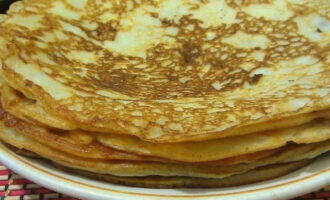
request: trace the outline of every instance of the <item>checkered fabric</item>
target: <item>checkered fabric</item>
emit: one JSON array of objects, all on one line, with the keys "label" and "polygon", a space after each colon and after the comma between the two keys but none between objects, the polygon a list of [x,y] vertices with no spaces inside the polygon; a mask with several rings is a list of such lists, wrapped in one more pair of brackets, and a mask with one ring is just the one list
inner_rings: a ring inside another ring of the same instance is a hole
[{"label": "checkered fabric", "polygon": [[13,172],[7,168],[0,162],[0,194],[1,200],[74,200],[76,199],[58,193],[48,189],[42,187],[28,180]]},{"label": "checkered fabric", "polygon": [[295,200],[330,200],[330,186],[327,187],[317,192],[315,192],[308,194],[302,196],[294,199]]},{"label": "checkered fabric", "polygon": [[[1,200],[77,200],[77,199],[66,196],[45,188],[34,183],[28,180],[13,172],[0,163],[0,194]],[[330,200],[330,185],[328,187],[316,192],[299,197],[293,200]]]}]

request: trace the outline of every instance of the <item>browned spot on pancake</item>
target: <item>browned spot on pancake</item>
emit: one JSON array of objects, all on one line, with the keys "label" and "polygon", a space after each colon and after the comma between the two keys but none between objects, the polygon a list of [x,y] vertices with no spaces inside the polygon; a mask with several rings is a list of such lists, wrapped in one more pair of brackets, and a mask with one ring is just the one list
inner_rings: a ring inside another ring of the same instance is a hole
[{"label": "browned spot on pancake", "polygon": [[234,7],[247,6],[255,4],[267,4],[272,3],[272,0],[243,0],[239,1],[235,0],[227,0],[225,1],[229,4],[227,5]]},{"label": "browned spot on pancake", "polygon": [[264,75],[260,74],[257,74],[253,76],[251,80],[251,82],[252,84],[256,84],[262,77]]},{"label": "browned spot on pancake", "polygon": [[98,23],[97,25],[97,29],[87,33],[90,37],[100,40],[104,41],[105,40],[113,40],[116,38],[117,32],[116,27],[118,26],[118,22],[114,21],[110,21],[106,23]]},{"label": "browned spot on pancake", "polygon": [[200,47],[199,46],[192,43],[184,43],[182,46],[181,53],[183,57],[185,64],[189,65],[190,64],[195,64],[195,60],[201,55],[200,51]]}]

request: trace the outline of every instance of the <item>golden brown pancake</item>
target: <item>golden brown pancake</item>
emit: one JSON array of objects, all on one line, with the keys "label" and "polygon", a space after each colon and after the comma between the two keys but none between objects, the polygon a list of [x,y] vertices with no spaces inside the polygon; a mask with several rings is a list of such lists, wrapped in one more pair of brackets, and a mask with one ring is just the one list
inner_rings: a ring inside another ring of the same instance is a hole
[{"label": "golden brown pancake", "polygon": [[100,142],[106,146],[126,152],[130,152],[142,155],[146,155],[187,162],[194,162],[209,161],[221,159],[267,150],[274,149],[285,146],[286,144],[290,142],[298,144],[305,144],[319,142],[330,139],[330,120],[323,120],[319,119],[300,126],[271,131],[257,133],[240,136],[231,137],[199,142],[192,142],[161,144],[157,144],[140,140],[137,138],[130,136],[110,134],[99,134],[97,137]]},{"label": "golden brown pancake", "polygon": [[[157,157],[147,156],[143,156],[138,154],[126,153],[123,151],[118,151],[98,143],[95,138],[83,131],[63,131],[48,129],[29,124],[14,117],[7,113],[2,109],[0,107],[0,116],[6,125],[13,128],[18,132],[28,137],[30,137],[43,144],[79,157],[98,159],[123,160],[132,160],[155,161],[167,163],[181,163],[168,159],[162,159]],[[263,158],[284,150],[284,148],[274,149],[256,152],[252,153],[209,162],[201,162],[198,164],[213,165],[228,165],[253,162],[258,159]]]},{"label": "golden brown pancake", "polygon": [[[312,161],[310,160],[305,160],[303,161],[294,162],[292,163],[280,164],[263,167],[258,168],[242,174],[235,175],[228,177],[220,179],[195,178],[189,177],[163,177],[159,176],[137,177],[122,177],[110,175],[93,173],[91,172],[69,168],[53,162],[56,167],[67,172],[84,176],[93,179],[97,179],[112,183],[135,187],[156,188],[211,188],[226,187],[250,184],[263,181],[285,175],[306,165]],[[42,158],[28,151],[10,147],[10,149],[21,155],[30,157],[35,158]]]},{"label": "golden brown pancake", "polygon": [[[38,104],[35,100],[27,98],[23,94],[9,86],[7,83],[3,83],[1,91],[3,95],[1,97],[2,104],[6,111],[19,118],[25,121],[35,124],[39,125],[43,125],[64,130],[74,130],[78,128],[77,126],[70,122],[52,113],[47,112],[42,106]],[[251,126],[239,128],[234,130],[236,132],[246,132],[246,128],[250,130],[250,132],[254,132],[257,130],[262,131],[266,129],[269,125],[269,123],[273,123],[272,129],[279,129],[283,127],[294,127],[311,121],[318,118],[330,118],[330,113],[329,109],[324,111],[312,112],[311,113],[301,114],[297,116],[276,120],[270,122],[264,123],[258,124]],[[226,134],[230,135],[230,130]]]},{"label": "golden brown pancake", "polygon": [[4,82],[1,87],[1,101],[2,105],[6,110],[8,112],[14,115],[18,118],[33,124],[41,126],[50,126],[48,127],[64,130],[74,130],[78,128],[71,123],[52,114],[48,113],[39,105],[34,100],[26,98],[23,94],[16,90],[10,87]]},{"label": "golden brown pancake", "polygon": [[66,133],[62,131],[56,130],[52,130],[48,131],[42,127],[34,126],[19,120],[6,113],[1,107],[0,110],[0,117],[6,125],[10,127],[14,127],[22,133],[52,147],[72,154],[78,156],[90,158],[108,159],[121,160],[156,160],[160,161],[162,159],[145,156],[141,156],[116,150],[105,146],[97,142],[91,137],[87,135],[79,134],[79,132],[70,132]]},{"label": "golden brown pancake", "polygon": [[[206,141],[162,144],[157,144],[144,141],[132,136],[113,134],[101,134],[77,130],[73,131],[61,131],[61,135],[47,128],[38,127],[44,123],[49,126],[54,127],[59,127],[65,123],[61,123],[61,118],[55,117],[42,110],[40,106],[36,105],[34,101],[30,101],[4,83],[2,90],[2,94],[1,98],[5,109],[14,115],[27,122],[36,122],[34,127],[28,123],[20,122],[15,126],[22,132],[44,144],[57,148],[63,149],[77,155],[77,150],[72,151],[72,149],[80,149],[79,156],[85,151],[79,143],[97,146],[105,151],[105,148],[94,142],[99,141],[104,145],[123,152],[129,152],[135,154],[163,158],[168,160],[172,160],[187,162],[205,162],[250,154],[261,156],[262,154],[256,152],[271,150],[284,146],[289,142],[300,143],[311,143],[318,142],[330,139],[330,120],[318,120],[299,126],[279,130],[269,131],[245,135]],[[308,114],[301,118],[311,119],[318,117],[330,117],[330,112],[328,111]],[[48,144],[50,138],[56,142]],[[87,157],[92,155],[86,154]]]},{"label": "golden brown pancake", "polygon": [[68,167],[78,169],[85,170],[96,173],[104,174],[108,174],[120,176],[148,176],[152,175],[169,176],[182,176],[208,178],[222,178],[237,174],[243,173],[256,168],[263,166],[280,163],[286,163],[313,158],[330,150],[330,140],[325,142],[303,145],[287,149],[288,150],[261,159],[249,164],[241,164],[229,166],[210,165],[210,166],[201,165],[161,163],[157,162],[131,161],[116,161],[97,159],[91,159],[79,157],[53,148],[40,143],[33,139],[18,133],[15,129],[7,127],[2,123],[1,126],[0,136],[1,140],[20,149],[25,149],[33,152],[41,156]]},{"label": "golden brown pancake", "polygon": [[69,168],[57,165],[59,168],[72,173],[81,175],[95,179],[103,180],[112,183],[136,187],[157,188],[212,188],[227,187],[236,186],[255,183],[275,178],[281,176],[285,175],[307,165],[310,161],[308,160],[285,164],[280,164],[274,165],[258,168],[242,174],[235,175],[221,179],[209,179],[182,177],[121,177],[101,174],[97,174],[86,171],[76,170]]},{"label": "golden brown pancake", "polygon": [[0,120],[0,140],[7,145],[17,148],[16,152],[52,161],[60,168],[111,182],[134,186],[162,188],[177,187],[218,187],[245,184],[279,176],[304,166],[316,157],[330,151],[330,4],[330,0],[271,0],[263,1],[205,0],[201,1],[181,0],[144,0],[137,2],[133,0],[94,1],[90,0],[24,0],[13,4],[6,15],[0,15],[0,91],[1,95]]},{"label": "golden brown pancake", "polygon": [[[281,119],[290,118],[311,112],[329,109],[330,86],[329,25],[328,7],[324,6],[329,1],[304,1],[304,3],[288,0],[260,2],[256,1],[246,1],[242,2],[210,0],[193,2],[168,0],[154,1],[144,1],[138,4],[130,0],[103,2],[99,4],[93,1],[80,2],[65,0],[44,1],[40,0],[25,0],[14,5],[0,26],[0,56],[3,61],[3,72],[5,81],[32,99],[37,101],[47,112],[58,116],[85,130],[134,135],[143,140],[166,143],[211,139],[291,126],[288,122],[284,123]],[[281,125],[273,125],[279,119]]]}]

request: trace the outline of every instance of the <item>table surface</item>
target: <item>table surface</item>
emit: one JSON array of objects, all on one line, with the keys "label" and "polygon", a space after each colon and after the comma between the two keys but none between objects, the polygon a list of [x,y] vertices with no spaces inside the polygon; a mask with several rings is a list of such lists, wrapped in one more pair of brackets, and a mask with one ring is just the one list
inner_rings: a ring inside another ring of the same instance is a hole
[{"label": "table surface", "polygon": [[[61,194],[45,188],[30,181],[13,172],[7,168],[0,162],[0,194],[1,200],[37,200],[41,199],[50,200],[75,200],[75,198],[69,197],[65,195]],[[295,200],[330,200],[330,186],[316,192],[304,195],[300,197],[295,198]]]}]

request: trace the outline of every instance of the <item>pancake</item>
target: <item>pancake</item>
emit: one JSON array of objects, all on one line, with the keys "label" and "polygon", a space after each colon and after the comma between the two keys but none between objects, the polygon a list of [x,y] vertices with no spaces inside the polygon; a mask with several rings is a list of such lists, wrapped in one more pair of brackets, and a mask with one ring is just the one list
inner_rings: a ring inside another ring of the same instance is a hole
[{"label": "pancake", "polygon": [[307,9],[311,7],[315,8],[315,11],[322,16],[330,18],[330,11],[329,0],[321,0],[317,1],[311,0],[302,0],[300,1],[296,1],[296,3],[302,5],[306,5],[306,7]]},{"label": "pancake", "polygon": [[2,22],[6,17],[6,15],[2,14],[0,14],[0,22]]},{"label": "pancake", "polygon": [[89,178],[102,180],[107,182],[129,186],[139,187],[154,188],[212,188],[227,187],[236,186],[254,183],[264,181],[282,176],[287,174],[307,165],[311,161],[305,160],[291,163],[281,164],[274,165],[258,168],[242,174],[235,175],[220,179],[193,178],[191,177],[125,177],[121,177],[102,174],[98,174],[80,170],[74,170],[70,168],[57,165],[60,169],[76,174],[79,174]]},{"label": "pancake", "polygon": [[[303,167],[312,161],[309,160],[300,161],[291,163],[281,164],[274,165],[258,168],[245,173],[224,178],[220,179],[192,178],[193,177],[162,177],[158,176],[138,177],[122,177],[103,174],[92,173],[87,171],[72,169],[53,162],[56,167],[63,171],[88,177],[92,179],[97,179],[108,182],[116,184],[126,185],[127,186],[165,189],[166,188],[209,188],[226,187],[250,184],[263,181],[285,175],[302,167]],[[24,150],[17,149],[10,146],[9,148],[20,155],[35,158],[42,158],[31,152]]]},{"label": "pancake", "polygon": [[76,156],[88,158],[102,159],[119,160],[131,160],[158,161],[162,161],[162,159],[155,157],[141,156],[134,154],[116,150],[105,146],[97,142],[93,137],[75,132],[75,131],[66,133],[62,131],[56,130],[50,130],[48,131],[42,127],[34,126],[19,120],[15,118],[8,114],[0,107],[0,118],[7,126],[11,127],[15,127],[21,134],[25,134],[33,138],[42,143],[52,147],[59,150],[69,153]]},{"label": "pancake", "polygon": [[97,159],[89,159],[75,156],[55,149],[40,143],[32,138],[30,138],[18,133],[15,129],[7,127],[2,123],[0,125],[0,139],[4,142],[20,149],[25,149],[60,164],[71,168],[89,171],[95,173],[116,175],[117,176],[148,176],[152,175],[169,176],[181,176],[207,178],[222,178],[237,174],[243,173],[256,168],[273,164],[293,162],[313,158],[330,150],[330,140],[324,142],[298,146],[268,157],[261,159],[249,164],[241,164],[229,166],[217,166],[211,165],[206,167],[205,165],[177,164],[171,164],[154,162],[132,161],[116,161]]},{"label": "pancake", "polygon": [[[91,136],[91,134],[86,134],[86,132],[80,131],[63,131],[47,129],[45,128],[32,125],[18,119],[10,115],[0,108],[0,117],[6,125],[13,128],[19,133],[30,137],[43,144],[79,157],[99,159],[124,160],[134,160],[155,161],[167,163],[180,163],[169,159],[162,159],[157,157],[147,156],[140,156],[137,154],[128,153],[123,151],[118,151],[112,148],[107,147],[96,141],[96,137]],[[275,149],[262,151],[228,158],[209,162],[201,162],[198,164],[213,165],[228,165],[253,162],[258,159],[263,158],[284,150],[283,148],[281,149]]]},{"label": "pancake", "polygon": [[78,127],[68,121],[59,117],[46,112],[41,106],[36,103],[36,101],[26,98],[23,94],[16,90],[16,91],[5,83],[1,86],[1,102],[6,111],[10,113],[20,119],[33,124],[41,126],[44,125],[54,128],[65,130],[74,130]]},{"label": "pancake", "polygon": [[[48,112],[40,105],[34,100],[26,97],[23,94],[9,86],[7,83],[4,83],[1,90],[2,94],[1,99],[2,104],[6,111],[10,113],[16,117],[28,122],[39,125],[42,125],[60,129],[63,130],[74,130],[78,128],[76,125],[58,116]],[[268,128],[269,123],[273,123],[272,129],[279,129],[283,127],[293,127],[310,122],[311,121],[318,118],[330,118],[330,110],[324,110],[326,111],[310,112],[312,113],[301,114],[297,116],[286,118],[265,123],[258,124],[251,127],[244,127],[233,130],[236,131],[246,132],[248,128],[251,132],[255,132],[256,129],[262,131]],[[230,135],[230,130],[226,133]]]},{"label": "pancake", "polygon": [[[116,159],[117,154],[121,155],[121,152],[129,152],[134,154],[148,156],[151,161],[153,156],[155,160],[162,158],[168,160],[167,162],[173,161],[192,162],[201,162],[214,161],[258,152],[262,151],[275,149],[284,146],[289,142],[300,143],[314,143],[330,139],[330,120],[319,120],[297,127],[279,130],[226,138],[201,142],[194,142],[163,144],[156,144],[142,141],[132,136],[91,133],[83,131],[60,131],[59,135],[55,130],[49,129],[23,122],[10,115],[6,115],[5,122],[13,126],[22,133],[37,140],[42,143],[52,147],[78,156],[98,158],[103,158]],[[19,105],[14,102],[6,103],[12,105]],[[8,96],[5,89],[2,96]],[[22,110],[27,106],[21,107],[22,112],[27,112]],[[29,116],[34,116],[33,111]],[[118,159],[125,159],[125,154],[123,157]],[[323,112],[318,115],[322,117]],[[106,147],[110,147],[109,151]],[[113,149],[119,150],[119,152]],[[88,155],[86,152],[90,152]]]},{"label": "pancake", "polygon": [[6,82],[30,98],[37,101],[47,112],[60,117],[85,130],[134,135],[143,140],[159,143],[170,143],[201,140],[246,134],[280,127],[273,122],[279,120],[282,128],[290,126],[290,121],[280,121],[285,118],[293,118],[302,114],[329,109],[330,105],[330,84],[329,23],[328,8],[323,5],[329,1],[307,1],[306,5],[293,0],[269,1],[262,3],[258,1],[246,1],[242,2],[209,0],[203,1],[174,1],[170,0],[144,1],[138,4],[130,0],[103,2],[86,1],[80,2],[65,0],[44,1],[38,0],[26,0],[17,4],[9,10],[8,16],[1,24],[0,57],[3,61],[2,69]]},{"label": "pancake", "polygon": [[0,140],[18,153],[51,161],[59,168],[90,177],[131,186],[162,188],[185,187],[220,187],[244,184],[264,180],[286,174],[307,164],[316,157],[330,151],[330,33],[330,0],[226,1],[211,0],[201,1],[180,0],[134,1],[130,0],[114,1],[23,0],[12,5],[6,16],[0,16],[0,91],[1,95],[0,120]]},{"label": "pancake", "polygon": [[[77,145],[76,141],[80,141],[85,138],[88,142],[98,141],[104,145],[123,152],[129,152],[135,154],[167,159],[172,161],[191,162],[203,162],[212,161],[254,153],[261,151],[275,149],[284,146],[289,142],[300,143],[311,143],[318,142],[330,139],[330,120],[321,120],[315,121],[296,127],[279,130],[250,134],[243,136],[232,137],[200,142],[171,143],[169,144],[158,144],[142,141],[135,137],[125,135],[105,134],[101,134],[77,130],[73,131],[62,131],[60,135],[56,134],[50,129],[39,127],[40,124],[45,124],[52,127],[59,128],[67,122],[55,116],[49,114],[34,102],[26,98],[5,84],[2,87],[2,95],[1,97],[5,110],[27,122],[36,122],[37,126],[33,127],[28,123],[19,122],[16,126],[20,131],[44,144],[48,144],[51,137],[56,142],[49,144],[53,147],[63,149],[68,152],[79,156],[86,150]],[[320,111],[306,114],[298,120],[311,120],[315,118],[329,118],[330,111]],[[78,155],[75,149],[81,150]],[[103,146],[98,148],[105,149]]]},{"label": "pancake", "polygon": [[330,120],[317,120],[301,126],[279,130],[257,133],[241,136],[232,137],[200,142],[191,142],[167,144],[156,144],[143,141],[131,136],[127,136],[104,134],[98,135],[98,141],[105,145],[122,151],[135,153],[141,155],[146,155],[159,157],[186,162],[194,162],[209,161],[247,154],[265,150],[274,149],[284,146],[290,142],[299,144],[306,143],[314,143],[330,139]]}]

